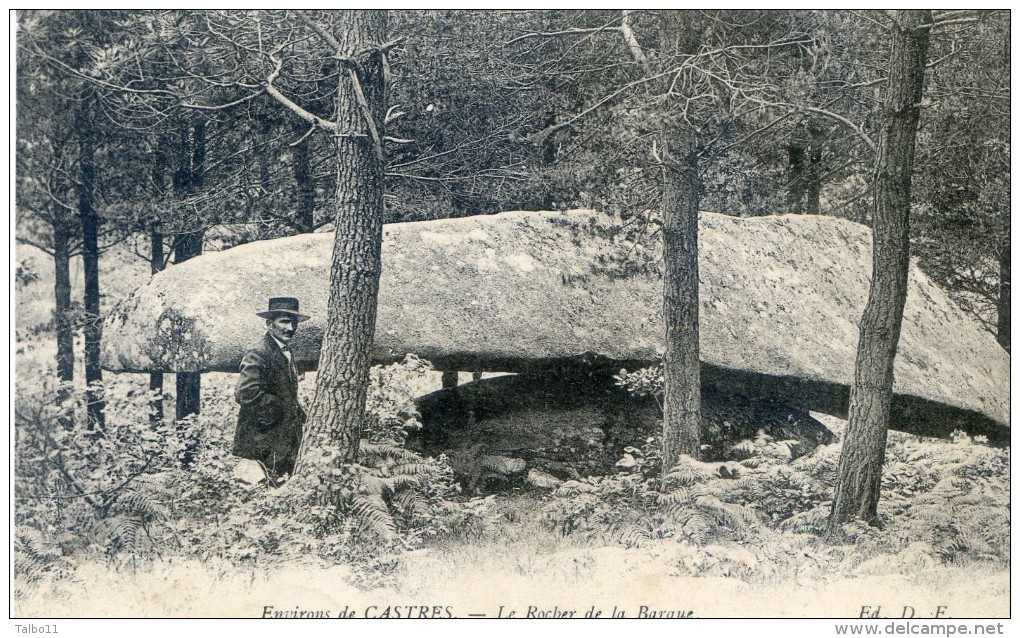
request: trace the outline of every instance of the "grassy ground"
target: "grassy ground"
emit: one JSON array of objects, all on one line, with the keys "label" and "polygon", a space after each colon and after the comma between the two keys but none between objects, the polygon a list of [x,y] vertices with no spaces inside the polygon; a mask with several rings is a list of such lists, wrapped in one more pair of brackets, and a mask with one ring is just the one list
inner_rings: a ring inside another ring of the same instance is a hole
[{"label": "grassy ground", "polygon": [[[281,565],[261,569],[179,559],[138,564],[83,563],[73,575],[39,588],[16,604],[17,617],[99,616],[104,617],[259,617],[267,604],[278,610],[329,610],[334,613],[348,606],[361,618],[372,605],[377,613],[388,605],[449,606],[453,615],[498,614],[500,605],[525,617],[529,608],[585,611],[593,606],[609,616],[614,607],[635,618],[643,605],[651,610],[693,611],[697,617],[858,617],[862,606],[881,606],[888,617],[899,617],[904,607],[913,607],[918,617],[929,617],[942,605],[953,618],[1009,616],[1010,573],[1004,568],[933,566],[920,571],[889,568],[886,573],[848,577],[809,573],[779,582],[682,575],[677,567],[685,550],[674,543],[660,543],[630,549],[558,537],[536,525],[535,520],[508,521],[498,535],[443,544],[403,555],[380,586],[365,588],[364,576],[345,566]],[[523,513],[534,505],[530,498],[520,497],[508,507]]]}]

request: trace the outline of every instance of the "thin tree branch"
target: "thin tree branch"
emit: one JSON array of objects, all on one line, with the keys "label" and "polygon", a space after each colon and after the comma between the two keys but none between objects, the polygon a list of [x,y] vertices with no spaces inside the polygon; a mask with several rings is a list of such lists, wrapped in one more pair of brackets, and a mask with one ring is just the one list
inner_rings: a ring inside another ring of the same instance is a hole
[{"label": "thin tree branch", "polygon": [[527,39],[557,37],[567,35],[575,35],[596,34],[611,31],[620,31],[621,27],[607,25],[602,27],[586,28],[575,27],[559,31],[549,32],[534,32],[525,34],[512,39],[504,43],[508,46]]},{"label": "thin tree branch", "polygon": [[929,25],[923,25],[919,28],[929,28],[934,29],[954,24],[966,24],[978,22],[979,18],[971,16],[972,17],[963,17],[944,20],[937,20],[933,23]]},{"label": "thin tree branch", "polygon": [[785,102],[771,102],[744,94],[745,99],[765,107],[784,108],[805,112],[815,113],[835,120],[843,124],[858,136],[873,152],[877,152],[877,146],[873,139],[859,126],[844,116],[828,110],[816,107]]},{"label": "thin tree branch", "polygon": [[194,110],[207,111],[212,111],[225,110],[242,103],[252,100],[266,92],[266,88],[260,88],[259,90],[233,101],[221,104],[213,105],[204,105],[191,102],[180,102],[179,105],[183,108]]},{"label": "thin tree branch", "polygon": [[15,240],[16,242],[37,248],[51,257],[53,257],[54,253],[53,249],[42,244],[32,239],[16,235]]},{"label": "thin tree branch", "polygon": [[338,126],[335,122],[327,121],[306,110],[291,100],[274,86],[273,83],[278,77],[282,69],[282,61],[277,58],[274,54],[270,53],[268,57],[274,63],[275,67],[266,80],[265,85],[266,91],[280,103],[289,109],[297,115],[303,120],[314,126],[327,130],[335,134],[340,130]]},{"label": "thin tree branch", "polygon": [[634,59],[648,72],[649,68],[648,61],[636,37],[630,24],[630,19],[631,10],[621,10],[621,23],[619,29]]},{"label": "thin tree branch", "polygon": [[311,126],[300,138],[293,142],[288,144],[289,147],[295,147],[299,145],[306,139],[315,131],[315,126]]},{"label": "thin tree branch", "polygon": [[303,11],[295,11],[296,15],[331,47],[337,57],[341,56],[343,48],[338,40],[330,33],[323,28],[319,23],[312,19]]},{"label": "thin tree branch", "polygon": [[621,94],[639,85],[648,83],[666,76],[674,72],[670,70],[665,72],[638,79],[627,84],[606,96],[587,108],[564,121],[551,125],[526,137],[528,140],[535,144],[539,144],[547,137],[559,129],[564,128],[568,126],[592,112]]},{"label": "thin tree branch", "polygon": [[383,143],[369,105],[364,95],[357,71],[355,68],[348,66],[348,72],[356,98],[370,133],[373,144],[373,149],[377,159],[380,163],[384,163],[384,152]]}]

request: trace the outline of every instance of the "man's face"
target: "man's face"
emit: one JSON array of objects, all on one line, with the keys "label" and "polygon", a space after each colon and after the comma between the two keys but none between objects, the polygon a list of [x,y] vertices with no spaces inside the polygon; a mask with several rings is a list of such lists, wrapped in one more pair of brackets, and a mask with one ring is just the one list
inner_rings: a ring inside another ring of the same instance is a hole
[{"label": "man's face", "polygon": [[281,315],[267,321],[267,325],[270,332],[274,337],[284,344],[288,344],[291,340],[297,328],[297,321],[292,317]]}]

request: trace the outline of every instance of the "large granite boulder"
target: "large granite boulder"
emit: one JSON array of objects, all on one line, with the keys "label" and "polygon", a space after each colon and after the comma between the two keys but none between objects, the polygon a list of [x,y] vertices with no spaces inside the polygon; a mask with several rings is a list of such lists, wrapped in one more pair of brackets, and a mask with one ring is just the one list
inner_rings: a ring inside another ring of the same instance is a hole
[{"label": "large granite boulder", "polygon": [[[527,372],[575,362],[615,369],[657,362],[662,351],[661,280],[656,262],[657,245],[641,240],[612,217],[587,210],[564,213],[509,212],[497,215],[388,225],[384,228],[383,266],[374,354],[376,362],[397,360],[409,351],[428,359],[439,369]],[[871,270],[870,231],[861,225],[831,217],[790,215],[744,219],[702,212],[700,224],[701,352],[706,380],[730,386],[735,394],[771,396],[807,409],[845,415],[860,318],[865,303]],[[254,315],[274,295],[296,295],[312,320],[303,324],[293,344],[299,364],[309,369],[316,363],[326,311],[331,236],[314,234],[248,244],[169,267],[114,308],[104,327],[103,366],[116,372],[234,370],[246,346],[264,331],[263,321]],[[1009,358],[999,345],[920,271],[912,267],[896,371],[893,427],[922,434],[945,435],[958,428],[1008,441]]]}]

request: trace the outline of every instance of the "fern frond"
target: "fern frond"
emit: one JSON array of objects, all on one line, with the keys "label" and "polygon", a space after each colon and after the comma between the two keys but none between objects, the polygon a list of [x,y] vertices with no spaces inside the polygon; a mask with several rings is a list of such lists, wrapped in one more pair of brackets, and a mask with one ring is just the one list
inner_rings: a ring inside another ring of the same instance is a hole
[{"label": "fern frond", "polygon": [[664,478],[664,484],[668,485],[672,483],[683,486],[687,486],[708,481],[714,474],[716,469],[715,466],[697,461],[687,455],[682,455],[671,471],[666,474]]},{"label": "fern frond", "polygon": [[570,480],[559,486],[554,492],[554,496],[563,498],[576,496],[585,493],[590,493],[596,491],[595,487],[587,483],[583,483],[575,480]]},{"label": "fern frond", "polygon": [[710,521],[701,513],[694,512],[689,514],[683,522],[682,529],[687,539],[698,545],[704,545],[707,540],[709,532],[712,526]]},{"label": "fern frond", "polygon": [[390,495],[393,491],[393,486],[390,477],[384,477],[376,476],[371,474],[363,473],[360,477],[360,490],[363,494],[380,498]]},{"label": "fern frond", "polygon": [[139,490],[127,490],[118,494],[113,504],[113,509],[122,513],[148,517],[155,520],[162,520],[167,518],[169,514],[166,505],[157,499],[153,493],[149,493]]},{"label": "fern frond", "polygon": [[352,502],[350,512],[358,531],[363,532],[367,531],[385,539],[393,538],[396,533],[396,525],[386,506],[385,502],[379,497],[374,495],[358,495]]},{"label": "fern frond", "polygon": [[359,448],[361,464],[369,466],[376,466],[383,462],[394,462],[411,463],[416,461],[420,461],[421,457],[415,453],[405,448],[395,445],[387,443],[374,443],[362,440]]},{"label": "fern frond", "polygon": [[703,494],[693,497],[694,503],[700,511],[706,512],[719,523],[740,531],[745,531],[757,521],[757,516],[750,508],[723,502],[714,495]]},{"label": "fern frond", "polygon": [[425,460],[420,459],[410,462],[403,462],[395,464],[391,469],[391,473],[395,475],[400,474],[418,477],[423,477],[437,470],[436,465],[432,462]]},{"label": "fern frond", "polygon": [[424,498],[416,491],[408,489],[399,491],[391,501],[391,505],[399,511],[404,516],[410,519],[415,520],[427,515],[429,511],[428,505]]},{"label": "fern frond", "polygon": [[109,536],[110,540],[115,546],[134,554],[139,554],[149,548],[143,519],[135,516],[118,516],[114,522]]},{"label": "fern frond", "polygon": [[409,474],[399,474],[388,478],[386,481],[390,488],[391,492],[395,492],[419,486],[421,482],[421,477]]},{"label": "fern frond", "polygon": [[628,547],[639,547],[651,537],[648,531],[632,524],[621,528],[618,533],[617,540]]},{"label": "fern frond", "polygon": [[59,546],[48,543],[42,533],[33,528],[25,526],[18,528],[15,535],[14,556],[14,567],[16,579],[22,583],[32,583],[37,582],[58,563],[63,559]]},{"label": "fern frond", "polygon": [[816,507],[803,512],[799,512],[779,523],[779,528],[784,531],[801,532],[810,532],[819,533],[825,530],[827,524],[828,512],[826,508],[822,507]]},{"label": "fern frond", "polygon": [[39,530],[27,526],[18,528],[15,538],[15,548],[17,553],[30,557],[38,559],[45,559],[59,554],[59,550],[47,542],[44,536]]},{"label": "fern frond", "polygon": [[690,499],[690,489],[680,486],[669,492],[657,494],[656,501],[658,505],[663,506],[683,505],[687,504]]},{"label": "fern frond", "polygon": [[592,532],[589,536],[605,542],[622,544],[628,547],[636,547],[651,539],[652,536],[648,529],[642,527],[629,520],[601,520],[595,522],[592,527]]}]

